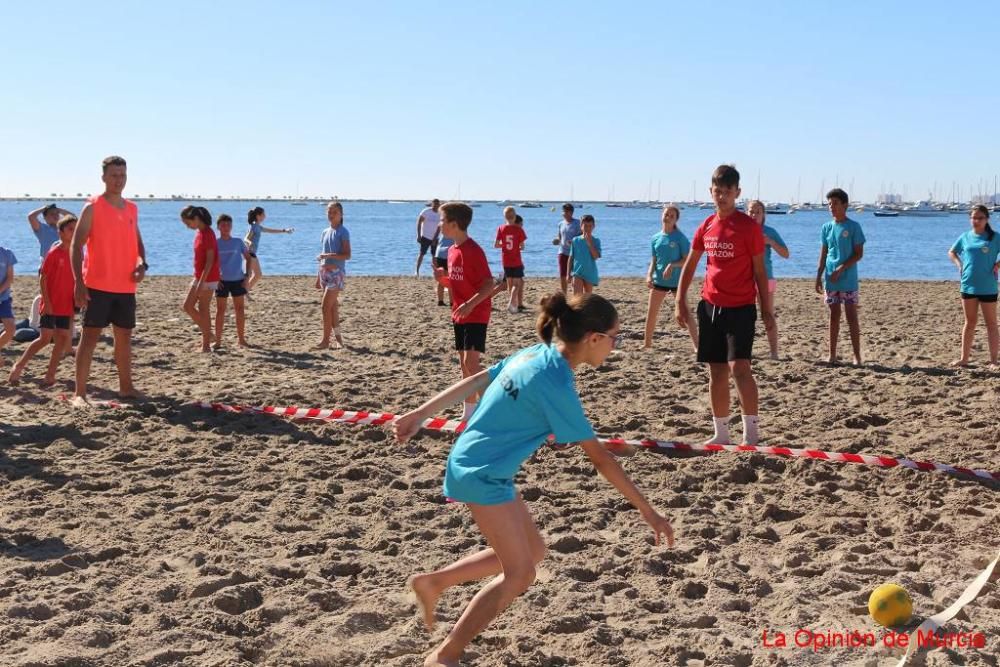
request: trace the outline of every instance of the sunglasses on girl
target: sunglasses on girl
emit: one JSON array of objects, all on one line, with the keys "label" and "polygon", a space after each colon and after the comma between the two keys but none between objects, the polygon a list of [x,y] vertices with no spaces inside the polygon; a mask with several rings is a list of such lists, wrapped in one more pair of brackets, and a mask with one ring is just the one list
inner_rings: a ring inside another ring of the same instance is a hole
[{"label": "sunglasses on girl", "polygon": [[601,332],[593,332],[598,335],[607,337],[611,339],[612,343],[612,349],[616,349],[623,342],[624,338],[624,334],[620,333],[614,336],[612,336],[609,334]]}]

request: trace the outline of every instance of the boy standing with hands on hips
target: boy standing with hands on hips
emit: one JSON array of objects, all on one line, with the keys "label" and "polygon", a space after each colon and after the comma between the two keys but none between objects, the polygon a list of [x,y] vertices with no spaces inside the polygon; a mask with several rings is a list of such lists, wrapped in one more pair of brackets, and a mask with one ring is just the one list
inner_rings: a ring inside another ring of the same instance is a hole
[{"label": "boy standing with hands on hips", "polygon": [[675,306],[675,317],[680,327],[687,330],[689,317],[686,296],[701,256],[707,254],[707,265],[701,300],[698,306],[698,338],[697,361],[709,364],[710,378],[710,394],[715,434],[706,444],[730,444],[729,423],[730,405],[729,376],[734,378],[743,416],[743,444],[755,444],[759,441],[758,422],[758,389],[752,373],[751,362],[757,314],[756,302],[759,297],[765,327],[773,323],[764,257],[764,239],[761,227],[752,218],[736,209],[736,201],[740,194],[738,171],[731,165],[720,165],[713,174],[710,191],[717,210],[698,227],[682,271]]}]

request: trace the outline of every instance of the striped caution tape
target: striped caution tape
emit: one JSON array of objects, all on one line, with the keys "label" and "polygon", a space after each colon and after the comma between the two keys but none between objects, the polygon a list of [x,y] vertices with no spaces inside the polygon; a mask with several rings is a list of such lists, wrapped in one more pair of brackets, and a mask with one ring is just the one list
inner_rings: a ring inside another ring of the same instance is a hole
[{"label": "striped caution tape", "polygon": [[[648,439],[601,438],[601,442],[615,455],[629,455],[640,449],[660,452],[669,450],[699,452],[752,452],[783,457],[804,458],[882,467],[903,467],[919,471],[937,472],[974,477],[992,481],[1000,481],[1000,473],[994,473],[984,470],[923,461],[916,461],[905,458],[843,452],[829,452],[821,450],[755,445],[707,444],[695,444]],[[231,405],[214,402],[196,402],[199,407],[216,411],[272,415],[296,419],[306,419],[342,423],[380,425],[393,423],[399,417],[391,413],[310,408],[262,406],[257,407]],[[466,426],[465,422],[440,418],[424,420],[423,428],[430,430],[460,433]]]}]

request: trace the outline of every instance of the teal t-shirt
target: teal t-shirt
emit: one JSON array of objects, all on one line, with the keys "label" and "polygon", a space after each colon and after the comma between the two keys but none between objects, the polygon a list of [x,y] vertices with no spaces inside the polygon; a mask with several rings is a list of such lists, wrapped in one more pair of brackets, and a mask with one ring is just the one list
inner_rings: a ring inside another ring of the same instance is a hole
[{"label": "teal t-shirt", "polygon": [[951,250],[957,254],[962,261],[961,284],[961,292],[968,294],[981,295],[990,295],[998,293],[998,281],[994,268],[1000,255],[1000,233],[995,232],[992,239],[988,239],[986,234],[980,235],[970,230],[961,235],[952,246]]},{"label": "teal t-shirt", "polygon": [[[542,445],[549,435],[553,434],[557,442],[574,442],[594,438],[594,432],[585,415],[575,388],[574,374],[567,361],[555,346],[540,343],[517,352],[489,368],[490,382],[465,430],[457,440],[448,457],[449,475],[460,479],[465,473],[474,473],[481,478],[511,480],[525,460]],[[459,496],[456,489],[450,489],[446,478],[444,491],[446,496],[472,502]]]},{"label": "teal t-shirt", "polygon": [[[6,279],[8,268],[16,264],[17,260],[15,254],[10,250],[0,246],[0,282]],[[11,288],[9,287],[0,293],[0,303],[11,298]]]},{"label": "teal t-shirt", "polygon": [[848,218],[843,222],[830,221],[824,224],[821,231],[822,244],[827,247],[827,256],[824,277],[827,291],[857,291],[859,287],[858,278],[857,263],[849,267],[841,274],[839,281],[832,281],[829,276],[838,266],[851,257],[856,246],[864,245],[866,240],[861,227],[857,222]]},{"label": "teal t-shirt", "polygon": [[666,234],[659,232],[653,235],[651,241],[652,256],[655,260],[655,266],[653,278],[653,284],[662,287],[674,288],[678,287],[680,275],[682,271],[679,267],[672,269],[668,277],[664,279],[663,274],[668,264],[680,261],[690,252],[690,243],[686,236],[679,230],[675,228],[673,232]]},{"label": "teal t-shirt", "polygon": [[[765,253],[764,258],[767,277],[769,280],[774,279],[772,260],[772,254],[773,248],[769,245],[765,244]],[[787,247],[777,230],[765,224],[762,231],[765,237],[771,239],[783,247]]]},{"label": "teal t-shirt", "polygon": [[[599,276],[597,266],[596,259],[591,256],[590,249],[584,237],[579,236],[572,239],[571,245],[572,253],[572,265],[570,273],[573,276],[577,276],[595,286],[599,284]],[[602,253],[600,240],[596,237],[592,237],[593,244],[599,254]]]}]

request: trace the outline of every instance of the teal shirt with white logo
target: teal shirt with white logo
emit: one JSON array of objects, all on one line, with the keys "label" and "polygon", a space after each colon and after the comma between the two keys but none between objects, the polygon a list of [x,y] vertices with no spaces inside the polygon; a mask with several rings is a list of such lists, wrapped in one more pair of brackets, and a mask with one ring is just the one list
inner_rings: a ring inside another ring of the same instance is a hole
[{"label": "teal shirt with white logo", "polygon": [[[770,280],[774,278],[772,260],[772,254],[773,248],[769,245],[765,243],[765,253],[764,258],[767,278]],[[765,224],[762,229],[765,238],[769,238],[783,247],[787,247],[777,230]]]},{"label": "teal shirt with white logo", "polygon": [[690,243],[686,236],[679,230],[675,228],[673,232],[666,234],[659,232],[653,235],[651,242],[652,257],[655,261],[653,280],[654,285],[661,287],[674,288],[678,286],[682,269],[678,267],[673,268],[667,278],[662,277],[664,272],[669,264],[677,262],[684,258],[690,251]]},{"label": "teal shirt with white logo", "polygon": [[[594,286],[599,285],[599,277],[596,260],[591,254],[589,246],[583,236],[578,236],[572,240],[571,244],[572,254],[572,265],[570,274],[581,278]],[[601,254],[601,245],[600,240],[596,237],[592,237],[593,244],[598,253]]]},{"label": "teal shirt with white logo", "polygon": [[861,227],[857,222],[847,218],[842,222],[830,221],[824,224],[821,231],[821,239],[823,244],[827,249],[827,256],[825,270],[825,282],[827,291],[857,291],[859,287],[857,264],[856,263],[844,270],[837,281],[831,280],[831,273],[839,266],[853,255],[855,246],[863,246],[866,240]]},{"label": "teal shirt with white logo", "polygon": [[951,249],[960,259],[962,263],[961,282],[961,292],[976,295],[992,295],[998,293],[998,284],[997,275],[994,271],[1000,252],[1000,233],[994,232],[992,239],[988,239],[986,234],[976,234],[972,229],[961,235],[953,245]]}]

